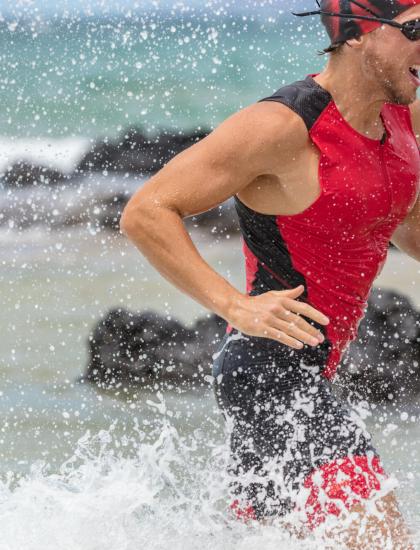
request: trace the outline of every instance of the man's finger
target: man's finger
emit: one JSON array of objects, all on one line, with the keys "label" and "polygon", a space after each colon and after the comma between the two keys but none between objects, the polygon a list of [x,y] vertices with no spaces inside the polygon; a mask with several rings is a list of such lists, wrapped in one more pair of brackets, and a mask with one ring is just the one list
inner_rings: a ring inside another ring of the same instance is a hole
[{"label": "man's finger", "polygon": [[320,341],[316,337],[301,329],[296,325],[292,321],[291,323],[281,320],[276,320],[276,326],[290,336],[295,338],[304,343],[312,346],[316,346],[320,344]]},{"label": "man's finger", "polygon": [[306,316],[319,323],[325,325],[329,323],[329,319],[323,314],[308,304],[303,302],[301,302],[288,298],[284,298],[283,302],[283,306],[287,309],[296,313]]},{"label": "man's finger", "polygon": [[289,323],[293,323],[295,325],[300,329],[305,332],[321,341],[324,341],[324,336],[321,331],[309,323],[302,317],[298,314],[296,314],[288,310],[285,312],[283,317],[279,317],[283,320]]},{"label": "man's finger", "polygon": [[300,341],[288,335],[281,330],[274,328],[269,328],[264,331],[264,337],[270,338],[286,345],[292,348],[297,349],[302,349],[304,344]]}]

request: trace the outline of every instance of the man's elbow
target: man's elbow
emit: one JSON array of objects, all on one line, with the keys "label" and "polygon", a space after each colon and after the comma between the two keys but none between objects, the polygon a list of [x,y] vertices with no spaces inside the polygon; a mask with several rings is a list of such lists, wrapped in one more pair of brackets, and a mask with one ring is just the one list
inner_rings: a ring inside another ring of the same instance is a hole
[{"label": "man's elbow", "polygon": [[119,223],[120,231],[125,235],[130,238],[139,233],[141,222],[145,215],[144,210],[138,207],[134,206],[129,202],[125,207],[121,215]]},{"label": "man's elbow", "polygon": [[156,204],[149,201],[136,201],[129,201],[125,207],[121,215],[119,225],[122,233],[132,240],[137,240],[141,238],[141,236],[151,232],[155,232],[158,227],[165,223],[164,218],[166,213],[173,210],[169,208],[158,207]]}]

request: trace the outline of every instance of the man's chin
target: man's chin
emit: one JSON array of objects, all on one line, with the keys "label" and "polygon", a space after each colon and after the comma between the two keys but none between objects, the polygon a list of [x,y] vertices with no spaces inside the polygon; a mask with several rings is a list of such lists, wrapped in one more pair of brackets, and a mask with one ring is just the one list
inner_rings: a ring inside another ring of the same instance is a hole
[{"label": "man's chin", "polygon": [[416,92],[414,91],[410,93],[404,92],[399,92],[388,95],[390,96],[388,100],[391,103],[407,106],[413,103],[417,98]]},{"label": "man's chin", "polygon": [[394,102],[400,105],[408,106],[414,102],[417,98],[416,94],[411,95],[413,96],[407,97],[401,97],[396,101]]},{"label": "man's chin", "polygon": [[409,86],[403,87],[396,82],[394,82],[394,79],[388,78],[383,83],[383,90],[387,98],[387,102],[408,106],[415,101],[417,97],[416,93],[417,89],[413,86]]}]

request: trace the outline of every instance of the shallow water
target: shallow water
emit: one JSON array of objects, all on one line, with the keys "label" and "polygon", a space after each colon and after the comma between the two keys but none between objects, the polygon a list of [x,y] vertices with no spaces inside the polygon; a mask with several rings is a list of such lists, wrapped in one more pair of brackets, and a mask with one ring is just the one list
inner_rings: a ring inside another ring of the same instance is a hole
[{"label": "shallow water", "polygon": [[[0,433],[0,510],[1,530],[0,549],[89,549],[137,548],[140,541],[149,548],[192,548],[248,549],[256,545],[271,548],[310,548],[311,543],[290,542],[287,534],[280,526],[262,529],[237,524],[227,516],[226,452],[224,425],[210,389],[178,394],[139,391],[133,394],[100,392],[93,387],[75,382],[87,362],[87,336],[97,319],[111,307],[119,305],[138,310],[153,308],[189,323],[207,311],[177,291],[151,268],[123,236],[105,231],[93,234],[82,228],[48,232],[40,228],[15,234],[3,232],[0,256],[0,278],[4,290],[1,312],[3,330],[0,365],[2,427]],[[367,422],[389,473],[397,477],[402,508],[414,529],[420,534],[420,416],[417,404],[408,404],[397,409],[374,410]],[[198,232],[193,237],[205,259],[241,290],[245,287],[241,243],[234,237],[217,240]],[[419,306],[417,265],[393,250],[379,280],[384,285],[407,291]],[[313,548],[319,548],[319,542],[313,541]]]}]

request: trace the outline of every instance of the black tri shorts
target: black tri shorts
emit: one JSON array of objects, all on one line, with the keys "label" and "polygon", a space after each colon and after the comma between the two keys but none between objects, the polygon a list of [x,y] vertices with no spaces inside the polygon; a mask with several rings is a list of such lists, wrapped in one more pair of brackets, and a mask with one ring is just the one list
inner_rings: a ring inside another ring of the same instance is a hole
[{"label": "black tri shorts", "polygon": [[303,513],[308,526],[313,527],[323,522],[328,514],[339,515],[344,503],[347,508],[381,489],[385,475],[364,423],[358,414],[334,395],[331,382],[322,374],[325,367],[328,351],[322,343],[316,349],[306,345],[302,350],[295,350],[272,339],[250,336],[234,330],[225,334],[218,352],[213,355],[214,390],[217,402],[227,422],[230,436],[231,459],[228,471],[232,496],[231,507],[239,518],[259,519],[270,516],[283,515],[296,509]]}]

